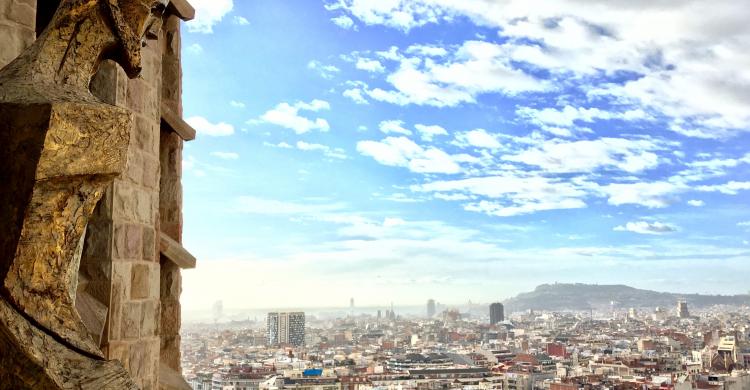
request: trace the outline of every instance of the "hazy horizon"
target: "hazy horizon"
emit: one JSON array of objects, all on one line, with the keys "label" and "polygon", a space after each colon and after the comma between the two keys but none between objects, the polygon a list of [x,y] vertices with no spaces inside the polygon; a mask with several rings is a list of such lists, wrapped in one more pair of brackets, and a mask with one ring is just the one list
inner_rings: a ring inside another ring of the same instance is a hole
[{"label": "hazy horizon", "polygon": [[660,3],[549,1],[422,0],[385,2],[376,0],[274,1],[197,0],[197,19],[187,23],[182,40],[184,75],[184,117],[199,133],[184,149],[184,246],[198,258],[197,269],[184,272],[182,303],[186,310],[206,308],[219,299],[227,306],[306,307],[336,304],[352,296],[364,303],[422,301],[503,300],[548,281],[614,284],[680,293],[745,294],[750,273],[750,207],[746,204],[750,183],[750,88],[747,5],[742,2],[697,1],[668,7]]}]

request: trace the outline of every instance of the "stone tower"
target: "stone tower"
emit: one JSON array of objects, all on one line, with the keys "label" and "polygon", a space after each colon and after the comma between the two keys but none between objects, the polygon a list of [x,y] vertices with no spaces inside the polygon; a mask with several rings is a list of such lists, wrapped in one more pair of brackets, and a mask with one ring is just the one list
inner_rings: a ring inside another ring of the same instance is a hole
[{"label": "stone tower", "polygon": [[[102,63],[89,88],[102,101],[127,110],[133,114],[123,173],[108,185],[89,220],[76,258],[80,263],[76,283],[75,308],[98,351],[90,356],[121,362],[135,385],[143,389],[189,389],[180,374],[180,317],[181,269],[195,267],[195,258],[182,247],[182,194],[181,179],[183,142],[195,139],[195,131],[182,120],[182,105],[180,23],[193,18],[194,10],[186,0],[171,0],[160,17],[162,27],[157,31],[149,31],[147,43],[141,50],[142,70],[138,78],[130,79],[123,68],[110,60]],[[61,0],[0,0],[0,68],[4,67],[34,42],[52,18]],[[0,389],[4,389],[3,380],[12,376],[34,378],[39,372],[14,372],[0,363]],[[4,338],[0,336],[0,360],[5,361],[14,358],[2,353]],[[57,374],[64,379],[71,367],[58,368]]]}]

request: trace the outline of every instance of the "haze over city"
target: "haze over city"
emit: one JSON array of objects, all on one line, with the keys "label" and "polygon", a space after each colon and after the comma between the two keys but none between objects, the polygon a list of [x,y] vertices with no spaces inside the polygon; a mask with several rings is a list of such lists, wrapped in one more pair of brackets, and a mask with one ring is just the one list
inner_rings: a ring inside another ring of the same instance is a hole
[{"label": "haze over city", "polygon": [[[747,4],[741,1],[691,2],[664,9],[658,3],[553,1],[542,4],[527,1],[297,2],[194,1],[198,17],[187,24],[183,42],[186,119],[197,129],[200,141],[185,146],[185,244],[200,260],[201,268],[186,272],[183,301],[187,309],[205,309],[221,298],[227,307],[337,306],[352,294],[363,304],[420,303],[429,296],[442,301],[490,301],[511,296],[545,282],[621,283],[664,291],[734,294],[747,292],[750,214],[747,206],[750,112],[747,66]],[[706,8],[721,18],[703,19]]]}]

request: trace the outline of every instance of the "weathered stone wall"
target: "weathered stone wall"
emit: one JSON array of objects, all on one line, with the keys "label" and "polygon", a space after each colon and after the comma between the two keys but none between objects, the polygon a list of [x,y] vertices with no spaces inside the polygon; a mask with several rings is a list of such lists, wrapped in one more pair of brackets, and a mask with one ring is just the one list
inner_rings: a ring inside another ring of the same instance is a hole
[{"label": "weathered stone wall", "polygon": [[[182,197],[181,176],[182,148],[183,140],[174,132],[167,128],[162,128],[160,135],[160,157],[161,168],[160,185],[161,191],[159,205],[161,231],[177,242],[181,242],[182,230]],[[161,259],[161,343],[160,354],[162,362],[171,369],[180,372],[180,340],[181,312],[179,299],[181,292],[181,279],[180,268],[167,259]],[[181,47],[180,34],[180,18],[171,14],[165,21],[162,31],[162,101],[165,107],[182,116],[181,96],[181,74],[180,51]]]},{"label": "weathered stone wall", "polygon": [[156,388],[158,383],[159,354],[160,342],[159,336],[160,300],[158,238],[159,208],[159,158],[158,153],[160,114],[161,55],[156,41],[149,41],[148,46],[143,49],[143,70],[141,78],[127,81],[125,104],[135,115],[135,124],[131,134],[127,168],[122,176],[115,180],[111,193],[113,230],[112,249],[112,282],[107,352],[109,357],[120,360],[144,389]]},{"label": "weathered stone wall", "polygon": [[3,67],[16,57],[35,40],[36,35],[35,30],[36,6],[36,0],[0,0],[0,67]]}]

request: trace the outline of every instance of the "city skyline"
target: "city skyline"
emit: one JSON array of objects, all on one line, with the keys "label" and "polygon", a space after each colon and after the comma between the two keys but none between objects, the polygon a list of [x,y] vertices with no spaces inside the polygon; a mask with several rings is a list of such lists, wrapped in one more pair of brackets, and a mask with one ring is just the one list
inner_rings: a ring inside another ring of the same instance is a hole
[{"label": "city skyline", "polygon": [[750,267],[750,210],[744,200],[750,187],[750,113],[750,77],[741,64],[748,63],[746,3],[700,1],[666,7],[644,3],[635,8],[620,2],[592,5],[560,0],[539,6],[529,2],[444,1],[382,2],[361,0],[294,2],[196,1],[197,19],[186,24],[184,37],[184,117],[198,132],[198,140],[184,149],[184,244],[198,259],[198,269],[184,273],[183,301],[186,310],[204,308],[221,298],[228,307],[305,307],[337,303],[339,291],[355,297],[360,306],[376,295],[385,302],[409,297],[417,305],[429,296],[441,302],[456,297],[489,302],[556,281],[628,285],[684,293],[745,293]]}]

